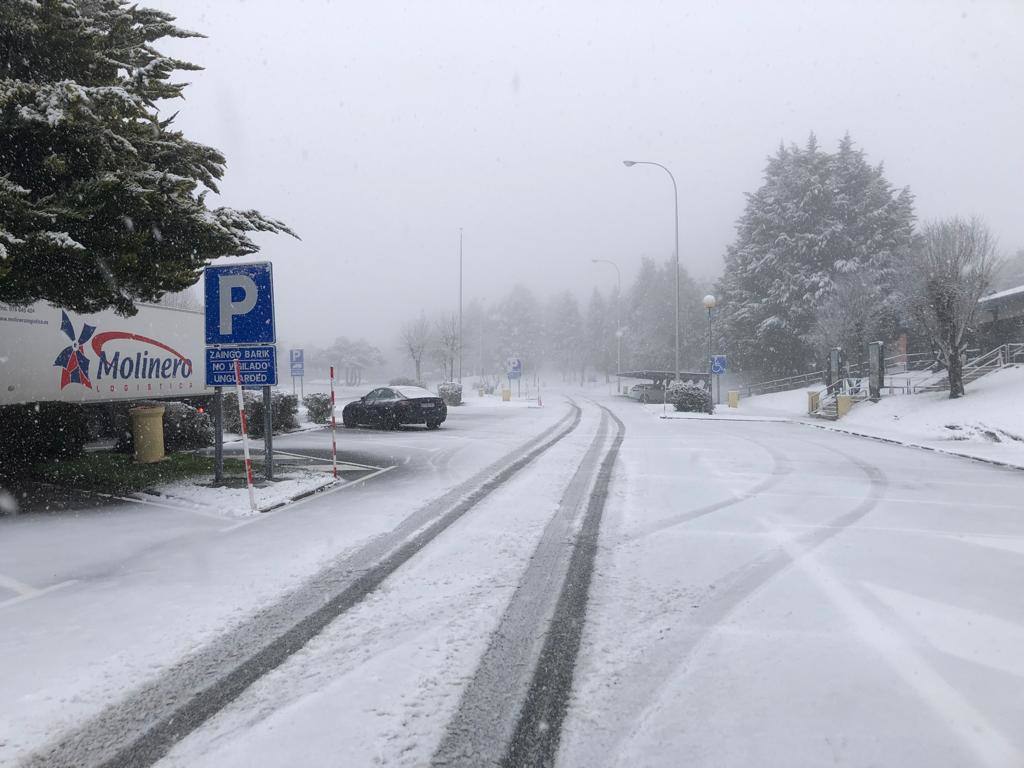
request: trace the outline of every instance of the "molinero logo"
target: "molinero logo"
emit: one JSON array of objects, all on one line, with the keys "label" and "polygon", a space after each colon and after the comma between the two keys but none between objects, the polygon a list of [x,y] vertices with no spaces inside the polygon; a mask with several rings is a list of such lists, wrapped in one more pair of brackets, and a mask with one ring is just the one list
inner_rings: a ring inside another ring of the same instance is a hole
[{"label": "molinero logo", "polygon": [[[71,342],[55,359],[54,366],[61,369],[60,390],[71,384],[78,384],[98,392],[102,380],[110,381],[110,391],[115,391],[117,384],[124,383],[123,391],[131,391],[130,382],[136,383],[135,390],[143,390],[142,384],[147,382],[146,390],[153,390],[152,382],[157,382],[157,389],[163,389],[163,383],[175,379],[189,379],[193,371],[193,361],[166,344],[146,336],[124,331],[112,331],[96,333],[96,327],[83,323],[81,331],[76,337],[74,327],[66,312],[62,311],[61,329]],[[150,348],[132,352],[104,349],[106,344],[118,341],[136,342]],[[86,345],[90,346],[95,356],[96,367],[94,371],[95,385],[90,375],[91,359],[86,353]]]}]

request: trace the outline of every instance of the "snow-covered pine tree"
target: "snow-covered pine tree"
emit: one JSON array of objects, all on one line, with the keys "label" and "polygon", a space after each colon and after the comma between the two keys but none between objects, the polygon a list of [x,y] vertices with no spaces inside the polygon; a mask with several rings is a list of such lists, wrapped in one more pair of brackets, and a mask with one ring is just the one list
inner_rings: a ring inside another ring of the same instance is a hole
[{"label": "snow-covered pine tree", "polygon": [[813,331],[820,312],[836,293],[836,276],[854,274],[877,288],[877,303],[866,310],[884,327],[879,313],[884,313],[891,327],[898,303],[894,297],[898,261],[906,258],[913,233],[913,197],[906,188],[896,193],[885,178],[882,166],[871,167],[847,135],[834,155],[822,151],[812,133],[805,147],[783,146],[768,160],[762,186],[747,197],[747,206],[737,226],[737,240],[727,249],[725,271],[719,283],[721,333],[738,368],[778,377],[808,370],[816,360]]},{"label": "snow-covered pine tree", "polygon": [[209,260],[222,256],[251,254],[259,249],[249,235],[256,231],[292,233],[281,223],[253,211],[206,207],[205,196],[223,175],[226,158],[217,150],[191,141],[172,127],[174,116],[162,117],[157,102],[181,97],[186,84],[172,80],[174,71],[200,69],[196,65],[162,55],[153,44],[163,38],[200,36],[176,27],[172,15],[119,0],[6,0],[0,6],[0,301],[22,304],[42,299],[83,313],[111,307],[124,314],[134,313],[136,301],[155,301],[165,292],[182,290],[195,283]]}]

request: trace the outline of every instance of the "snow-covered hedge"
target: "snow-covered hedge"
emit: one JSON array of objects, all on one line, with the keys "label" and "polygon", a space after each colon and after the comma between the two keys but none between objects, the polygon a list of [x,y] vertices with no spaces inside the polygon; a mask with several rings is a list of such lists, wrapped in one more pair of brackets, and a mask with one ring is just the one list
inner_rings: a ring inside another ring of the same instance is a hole
[{"label": "snow-covered hedge", "polygon": [[[297,414],[298,400],[297,396],[277,391],[271,391],[271,403],[274,434],[298,428]],[[250,390],[244,390],[244,398],[249,437],[262,437],[264,415],[262,393]],[[236,394],[233,392],[224,394],[224,429],[228,432],[240,433],[241,429]]]},{"label": "snow-covered hedge", "polygon": [[446,405],[451,406],[457,406],[462,404],[462,393],[463,389],[462,384],[455,382],[444,382],[438,386],[437,392],[438,396],[442,398]]},{"label": "snow-covered hedge", "polygon": [[164,404],[165,408],[163,419],[164,435],[164,445],[167,452],[198,449],[212,445],[214,441],[214,429],[210,415],[182,402],[169,402]]},{"label": "snow-covered hedge", "polygon": [[43,462],[74,458],[80,455],[88,436],[88,419],[85,408],[78,404],[51,402],[0,407],[0,467],[0,476],[12,478],[26,474],[34,465]]},{"label": "snow-covered hedge", "polygon": [[686,382],[674,382],[666,389],[666,401],[674,406],[676,411],[713,413],[713,403],[710,391],[698,385]]},{"label": "snow-covered hedge", "polygon": [[331,402],[329,394],[321,393],[313,393],[303,398],[303,403],[306,408],[310,421],[317,424],[325,424],[330,420],[331,412]]}]

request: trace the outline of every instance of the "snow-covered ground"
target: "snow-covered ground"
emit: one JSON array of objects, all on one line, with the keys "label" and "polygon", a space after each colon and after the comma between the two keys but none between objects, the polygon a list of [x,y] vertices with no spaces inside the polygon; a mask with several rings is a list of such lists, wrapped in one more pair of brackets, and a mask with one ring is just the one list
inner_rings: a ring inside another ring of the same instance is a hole
[{"label": "snow-covered ground", "polygon": [[[658,410],[590,388],[566,392],[583,410],[578,429],[487,494],[361,597],[171,748],[160,763],[167,766],[426,765],[438,754],[471,681],[479,682],[483,656],[518,634],[542,642],[551,626],[536,618],[505,627],[509,606],[531,594],[525,574],[546,563],[537,550],[602,422],[597,403],[611,408],[626,430],[611,475],[585,612],[569,614],[584,633],[568,682],[568,707],[560,726],[557,766],[815,767],[821,765],[1017,768],[1024,764],[1024,604],[1017,598],[1024,573],[1024,473],[770,419],[657,419]],[[8,765],[152,679],[164,679],[181,659],[200,660],[191,670],[208,675],[205,654],[245,630],[274,631],[291,626],[272,613],[306,583],[317,607],[333,598],[322,576],[399,530],[422,531],[422,505],[444,492],[465,500],[480,471],[567,414],[566,397],[552,396],[542,408],[456,407],[440,432],[347,430],[339,434],[349,455],[393,467],[384,480],[335,489],[274,513],[233,523],[161,508],[117,504],[71,516],[45,515],[0,520],[0,589],[25,587],[24,595],[0,603],[0,764]],[[330,435],[321,430],[283,437],[284,451],[324,456]],[[494,684],[478,722],[507,705],[513,689]],[[227,643],[228,659],[251,658],[246,644]],[[546,575],[543,594],[560,594],[556,577]],[[89,744],[107,744],[102,729]],[[458,765],[480,765],[470,753]]]},{"label": "snow-covered ground", "polygon": [[271,482],[259,480],[253,489],[257,508],[252,510],[246,487],[213,487],[206,481],[182,481],[161,485],[153,489],[147,496],[153,496],[170,503],[188,505],[197,510],[229,517],[246,517],[259,514],[263,511],[278,507],[298,497],[326,488],[335,482],[330,475],[305,469],[281,467],[277,473],[277,479]]},{"label": "snow-covered ground", "polygon": [[[449,490],[557,421],[566,411],[564,399],[548,408],[464,410],[452,416],[440,431],[412,430],[391,433],[338,431],[339,450],[346,456],[357,455],[364,463],[397,465],[379,480],[339,487],[271,513],[234,521],[187,505],[144,502],[106,503],[64,514],[0,517],[0,681],[0,766],[13,765],[48,739],[97,713],[100,709],[245,620],[340,557],[393,529],[423,504]],[[330,455],[330,434],[319,429],[276,438],[275,449]],[[248,504],[244,488],[232,492],[232,503]]]},{"label": "snow-covered ground", "polygon": [[[718,405],[715,416],[666,413],[671,418],[743,418],[787,419],[824,428],[855,433],[966,456],[1002,462],[1024,467],[1024,366],[1017,366],[992,373],[968,385],[966,397],[953,400],[944,392],[886,395],[877,403],[866,401],[857,403],[848,415],[835,422],[809,418],[807,414],[807,391],[821,387],[808,387],[742,399],[737,410]],[[662,415],[660,406],[646,406],[653,415]],[[902,383],[901,376],[893,376],[894,383]]]}]

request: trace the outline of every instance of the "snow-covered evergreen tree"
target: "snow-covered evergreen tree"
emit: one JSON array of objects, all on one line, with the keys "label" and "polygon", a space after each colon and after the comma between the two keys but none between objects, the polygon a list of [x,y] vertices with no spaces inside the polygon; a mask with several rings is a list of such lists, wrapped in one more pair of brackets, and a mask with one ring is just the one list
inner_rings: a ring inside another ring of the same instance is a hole
[{"label": "snow-covered evergreen tree", "polygon": [[813,133],[804,147],[781,147],[768,161],[762,186],[747,197],[747,207],[737,226],[737,240],[727,249],[725,271],[718,285],[720,332],[737,367],[780,376],[807,370],[816,359],[812,333],[820,312],[836,294],[837,276],[857,274],[860,282],[876,289],[869,312],[892,318],[897,311],[896,277],[900,261],[907,258],[913,235],[913,197],[907,188],[896,191],[885,178],[883,166],[871,166],[846,135],[834,155],[820,150]]},{"label": "snow-covered evergreen tree", "polygon": [[[623,345],[623,368],[671,371],[675,364],[675,290],[674,261],[669,259],[659,266],[652,258],[644,257],[632,287],[624,302],[624,315],[629,343]],[[680,267],[680,365],[683,370],[704,371],[706,366],[707,323],[699,289],[687,272]]]},{"label": "snow-covered evergreen tree", "polygon": [[159,101],[180,98],[186,84],[172,80],[174,71],[200,69],[193,64],[162,55],[153,45],[162,38],[200,36],[176,27],[172,15],[119,0],[5,0],[0,6],[0,301],[26,303],[41,299],[85,313],[111,307],[124,314],[134,313],[136,301],[155,301],[165,292],[182,290],[195,283],[208,261],[221,256],[251,254],[259,249],[249,235],[255,231],[290,232],[283,224],[252,210],[207,207],[205,197],[223,175],[226,158],[217,150],[188,140],[158,108]]}]

